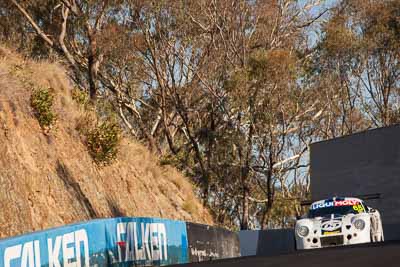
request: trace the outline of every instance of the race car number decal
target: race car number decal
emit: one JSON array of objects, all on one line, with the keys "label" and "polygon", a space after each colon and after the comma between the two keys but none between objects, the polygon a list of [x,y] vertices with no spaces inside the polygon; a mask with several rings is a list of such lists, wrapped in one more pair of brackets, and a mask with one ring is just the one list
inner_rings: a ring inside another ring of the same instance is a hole
[{"label": "race car number decal", "polygon": [[356,212],[360,213],[364,212],[364,207],[360,204],[356,205],[354,205],[353,208],[353,210],[358,211]]}]

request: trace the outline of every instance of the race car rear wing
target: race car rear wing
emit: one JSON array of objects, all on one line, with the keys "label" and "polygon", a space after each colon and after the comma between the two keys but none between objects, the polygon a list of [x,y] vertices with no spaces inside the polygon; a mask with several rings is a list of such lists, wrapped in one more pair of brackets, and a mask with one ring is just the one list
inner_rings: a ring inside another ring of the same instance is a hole
[{"label": "race car rear wing", "polygon": [[[380,199],[381,197],[381,193],[375,193],[373,194],[356,195],[352,197],[358,198],[363,200]],[[300,202],[301,206],[308,206],[312,204],[314,202],[319,200],[305,200]]]}]

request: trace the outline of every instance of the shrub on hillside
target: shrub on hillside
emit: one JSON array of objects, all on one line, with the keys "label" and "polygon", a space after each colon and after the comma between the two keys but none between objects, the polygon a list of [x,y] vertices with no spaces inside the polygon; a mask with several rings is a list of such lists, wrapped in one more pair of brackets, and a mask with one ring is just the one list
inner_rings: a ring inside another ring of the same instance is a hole
[{"label": "shrub on hillside", "polygon": [[114,121],[108,120],[101,123],[92,129],[88,130],[86,134],[87,142],[87,146],[90,154],[96,163],[105,165],[111,163],[116,157],[118,153],[118,148],[120,140],[120,128],[118,124]]},{"label": "shrub on hillside", "polygon": [[56,120],[56,116],[52,109],[54,98],[54,93],[50,89],[46,88],[38,88],[32,93],[31,98],[31,107],[33,108],[35,117],[36,117],[42,129],[49,130]]},{"label": "shrub on hillside", "polygon": [[189,168],[185,167],[188,166],[192,166],[195,164],[193,156],[185,149],[181,149],[178,153],[174,155],[174,154],[167,153],[161,156],[159,162],[161,166],[168,165],[172,166],[176,168],[185,174],[185,175],[190,176],[192,175]]},{"label": "shrub on hillside", "polygon": [[89,102],[89,98],[87,92],[83,91],[85,90],[81,90],[78,88],[74,88],[72,91],[72,99],[78,104],[85,107],[87,106]]}]

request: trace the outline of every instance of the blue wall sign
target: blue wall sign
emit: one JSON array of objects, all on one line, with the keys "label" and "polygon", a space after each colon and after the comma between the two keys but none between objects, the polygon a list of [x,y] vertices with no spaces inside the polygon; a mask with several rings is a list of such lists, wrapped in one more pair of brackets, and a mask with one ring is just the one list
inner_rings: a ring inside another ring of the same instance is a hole
[{"label": "blue wall sign", "polygon": [[95,220],[85,223],[80,223],[19,236],[7,239],[0,240],[0,267],[74,267],[105,266],[129,266],[133,263],[139,265],[162,265],[186,263],[189,261],[188,252],[188,244],[186,226],[185,222],[153,218],[116,218]]}]

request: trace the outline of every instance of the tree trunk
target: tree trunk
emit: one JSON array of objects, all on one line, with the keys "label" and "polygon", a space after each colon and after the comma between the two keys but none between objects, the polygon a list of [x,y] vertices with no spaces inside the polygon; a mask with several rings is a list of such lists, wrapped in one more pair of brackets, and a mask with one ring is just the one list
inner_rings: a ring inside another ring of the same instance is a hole
[{"label": "tree trunk", "polygon": [[248,197],[249,193],[249,190],[247,186],[248,185],[244,185],[243,190],[243,198],[242,202],[243,208],[243,215],[241,225],[241,230],[248,230],[249,228],[249,201]]},{"label": "tree trunk", "polygon": [[88,66],[88,71],[89,89],[90,100],[94,101],[96,100],[97,90],[97,86],[96,82],[97,78],[97,74],[99,65],[97,49],[97,45],[96,34],[92,32],[89,32],[89,45]]}]

